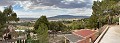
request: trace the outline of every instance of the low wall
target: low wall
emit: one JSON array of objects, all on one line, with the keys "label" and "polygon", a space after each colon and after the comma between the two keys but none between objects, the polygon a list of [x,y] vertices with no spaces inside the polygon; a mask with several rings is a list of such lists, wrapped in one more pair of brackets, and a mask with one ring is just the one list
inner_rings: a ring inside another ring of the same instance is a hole
[{"label": "low wall", "polygon": [[99,43],[107,31],[108,31],[109,27],[107,26],[103,32],[101,34],[96,40],[94,43]]}]

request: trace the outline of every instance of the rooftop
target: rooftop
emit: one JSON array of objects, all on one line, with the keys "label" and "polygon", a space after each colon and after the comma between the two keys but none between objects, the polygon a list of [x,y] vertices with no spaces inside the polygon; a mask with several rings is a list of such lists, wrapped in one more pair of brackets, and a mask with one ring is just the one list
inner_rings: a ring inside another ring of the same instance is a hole
[{"label": "rooftop", "polygon": [[74,42],[74,43],[78,41],[83,39],[83,37],[79,37],[73,34],[68,34],[64,36],[66,37],[65,38],[69,40],[70,42]]},{"label": "rooftop", "polygon": [[73,32],[73,34],[83,37],[87,37],[92,35],[92,34],[96,33],[96,31],[88,29],[83,29]]},{"label": "rooftop", "polygon": [[82,29],[80,30],[73,30],[72,34],[66,34],[65,37],[67,39],[71,42],[74,43],[80,42],[86,40],[86,38],[91,37],[98,31],[87,29]]}]

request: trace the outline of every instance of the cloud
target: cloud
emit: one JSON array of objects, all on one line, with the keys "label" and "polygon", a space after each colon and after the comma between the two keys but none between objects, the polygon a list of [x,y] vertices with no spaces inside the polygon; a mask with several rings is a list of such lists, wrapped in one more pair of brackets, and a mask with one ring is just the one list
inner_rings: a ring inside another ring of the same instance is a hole
[{"label": "cloud", "polygon": [[93,7],[92,6],[92,0],[10,0],[12,1],[8,0],[3,0],[1,1],[0,2],[0,6],[2,6],[13,5],[18,4],[26,10],[30,9],[34,9],[32,10],[37,9],[45,9],[58,8],[64,8],[68,9],[81,8],[86,8],[84,7],[89,8]]},{"label": "cloud", "polygon": [[4,6],[13,5],[15,4],[15,2],[8,0],[0,0],[0,6]]},{"label": "cloud", "polygon": [[90,0],[16,0],[18,1],[14,1],[22,6],[20,7],[22,7],[26,10],[31,9],[35,10],[33,9],[45,9],[58,8],[62,8],[71,9],[78,8],[82,8],[86,7],[87,8],[91,8],[92,6],[92,1]]},{"label": "cloud", "polygon": [[2,5],[0,8],[0,11],[3,11],[4,9],[4,7]]},{"label": "cloud", "polygon": [[[48,17],[59,15],[69,15],[84,16],[90,16],[92,13],[92,9],[91,9],[93,1],[94,0],[0,0],[0,10],[3,9],[1,10],[5,9],[3,8],[4,6],[13,5],[14,12],[15,11],[18,15],[20,17],[32,17],[37,18],[42,15],[46,15]],[[1,7],[2,5],[3,7]]]},{"label": "cloud", "polygon": [[45,16],[50,17],[58,15],[70,15],[83,16],[90,16],[92,11],[93,10],[86,8],[84,8],[80,9],[82,8],[70,9],[63,9],[59,8],[61,9],[48,10],[50,9],[43,10],[39,10],[35,11],[37,10],[33,11],[27,11],[15,10],[15,11],[18,15],[19,17],[24,18],[38,18],[43,15],[47,15]]}]

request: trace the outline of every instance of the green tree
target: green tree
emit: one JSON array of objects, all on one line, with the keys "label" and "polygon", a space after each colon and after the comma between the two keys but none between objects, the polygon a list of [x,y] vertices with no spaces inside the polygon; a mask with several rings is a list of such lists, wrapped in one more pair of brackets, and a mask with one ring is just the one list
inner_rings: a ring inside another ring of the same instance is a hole
[{"label": "green tree", "polygon": [[0,11],[0,34],[2,34],[2,33],[5,29],[4,28],[9,25],[6,24],[9,24],[10,21],[18,21],[19,18],[17,18],[17,14],[13,11],[12,6],[9,6],[5,8],[3,12]]},{"label": "green tree", "polygon": [[4,14],[0,11],[0,28],[3,28],[6,22],[6,18]]},{"label": "green tree", "polygon": [[49,23],[46,17],[47,16],[41,16],[35,23],[34,28],[35,30],[39,28],[37,27],[39,27],[41,22],[47,25],[48,27],[49,25]]},{"label": "green tree", "polygon": [[34,29],[35,33],[37,33],[37,38],[38,36],[39,43],[48,43],[48,30],[49,24],[48,26],[49,23],[46,17],[47,16],[41,16],[36,22],[34,26],[35,31]]},{"label": "green tree", "polygon": [[[106,22],[109,24],[113,23],[112,22],[113,16],[120,14],[119,11],[120,13],[119,9],[120,10],[119,6],[120,7],[119,5],[118,7],[117,3],[120,1],[118,0],[104,0],[100,1],[94,1],[94,3],[92,7],[93,13],[92,11],[93,16],[91,16],[92,19],[92,17],[97,19],[98,22],[102,25],[106,24]],[[95,18],[95,16],[96,16],[96,17]],[[99,18],[96,18],[97,17]]]},{"label": "green tree", "polygon": [[98,21],[99,23],[98,16],[93,14],[89,19],[88,25],[89,23],[88,27],[91,28],[97,28],[98,26]]},{"label": "green tree", "polygon": [[3,33],[6,22],[6,18],[4,14],[0,11],[0,36],[2,36],[2,32]]},{"label": "green tree", "polygon": [[70,30],[79,29],[84,29],[86,25],[85,20],[83,19],[78,21],[73,21],[70,26],[72,29]]},{"label": "green tree", "polygon": [[[18,21],[19,18],[17,18],[17,14],[13,11],[12,6],[9,6],[5,8],[3,12],[0,11],[0,18],[1,16],[0,21],[0,29],[1,27],[4,28],[4,27],[8,26],[9,22],[12,21]],[[8,28],[9,27],[7,27],[7,28]],[[4,30],[5,29],[3,29],[3,30]]]},{"label": "green tree", "polygon": [[38,36],[39,42],[40,43],[48,43],[48,28],[46,24],[42,23],[41,23],[39,27],[36,31]]},{"label": "green tree", "polygon": [[16,17],[18,16],[17,15],[13,10],[12,6],[9,6],[5,8],[3,12],[3,13],[6,17],[7,24],[8,23],[11,21],[18,21],[20,19]]},{"label": "green tree", "polygon": [[50,26],[49,24],[49,30],[60,31],[64,31],[64,30],[66,27],[63,23],[58,21],[59,22],[49,22]]}]

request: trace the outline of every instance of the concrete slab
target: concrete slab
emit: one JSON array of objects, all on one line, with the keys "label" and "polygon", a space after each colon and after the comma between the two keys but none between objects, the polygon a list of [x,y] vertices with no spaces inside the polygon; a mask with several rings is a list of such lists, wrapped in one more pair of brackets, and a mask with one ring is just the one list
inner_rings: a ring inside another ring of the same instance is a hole
[{"label": "concrete slab", "polygon": [[101,41],[99,42],[102,43],[120,43],[120,26],[111,26],[103,37]]}]

